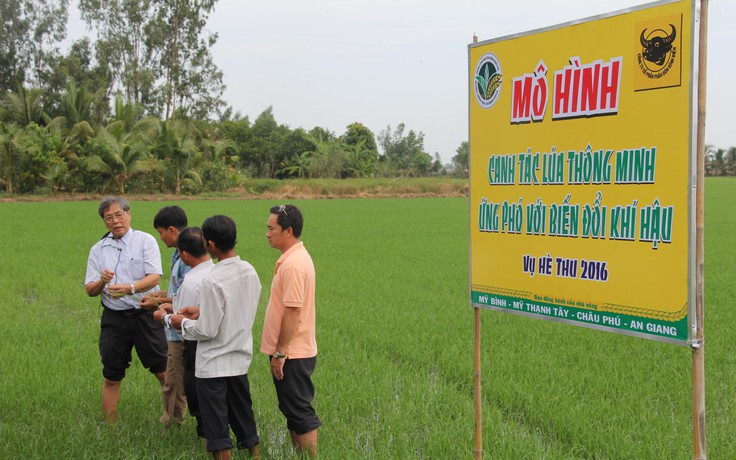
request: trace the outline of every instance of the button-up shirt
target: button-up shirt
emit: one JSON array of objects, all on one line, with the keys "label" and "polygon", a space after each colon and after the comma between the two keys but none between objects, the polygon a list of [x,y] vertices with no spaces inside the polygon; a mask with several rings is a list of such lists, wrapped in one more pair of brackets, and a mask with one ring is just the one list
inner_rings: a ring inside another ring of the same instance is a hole
[{"label": "button-up shirt", "polygon": [[[179,289],[183,282],[186,274],[190,271],[190,267],[183,263],[180,258],[178,249],[175,249],[171,257],[171,273],[169,287],[167,292],[168,296],[175,300]],[[177,342],[182,340],[181,335],[177,330],[165,324],[165,329],[167,340]]]},{"label": "button-up shirt", "polygon": [[[150,274],[163,275],[161,256],[156,239],[150,234],[130,228],[119,240],[108,235],[96,243],[91,249],[89,253],[85,278],[85,284],[98,280],[103,270],[108,269],[115,273],[111,284],[131,284]],[[103,305],[113,310],[127,310],[140,308],[140,300],[146,294],[142,293],[115,298],[111,296],[107,284],[100,295]],[[158,291],[158,285],[152,289]]]},{"label": "button-up shirt", "polygon": [[252,327],[254,322],[261,290],[260,280],[253,266],[236,255],[220,261],[211,268],[208,276],[202,281],[200,289],[200,314],[197,320],[183,319],[182,324],[182,335],[185,340],[198,340],[195,368],[195,375],[199,378],[208,378],[225,377],[247,374],[253,353]]}]

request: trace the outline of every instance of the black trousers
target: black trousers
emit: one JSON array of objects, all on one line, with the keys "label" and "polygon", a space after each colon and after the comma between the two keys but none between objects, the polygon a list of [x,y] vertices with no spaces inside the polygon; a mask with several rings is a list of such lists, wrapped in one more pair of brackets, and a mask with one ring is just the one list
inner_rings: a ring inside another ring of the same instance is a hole
[{"label": "black trousers", "polygon": [[260,443],[256,428],[247,374],[237,376],[213,378],[197,378],[197,390],[201,415],[204,425],[204,430],[207,441],[207,451],[212,452],[232,449],[233,445],[229,434],[228,425],[237,437],[237,449],[249,448]]},{"label": "black trousers", "polygon": [[187,403],[190,415],[195,417],[197,425],[196,427],[197,435],[202,438],[205,438],[203,423],[200,412],[195,373],[195,369],[197,341],[184,340],[184,391],[187,398]]}]

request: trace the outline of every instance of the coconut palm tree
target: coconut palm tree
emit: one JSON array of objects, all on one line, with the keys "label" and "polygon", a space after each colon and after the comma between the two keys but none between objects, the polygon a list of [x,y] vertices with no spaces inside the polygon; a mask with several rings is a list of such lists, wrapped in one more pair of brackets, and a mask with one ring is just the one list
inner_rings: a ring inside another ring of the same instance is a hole
[{"label": "coconut palm tree", "polygon": [[212,140],[204,138],[202,141],[204,157],[207,161],[227,163],[228,158],[227,156],[228,152],[235,151],[237,148],[237,143],[230,139],[224,139]]},{"label": "coconut palm tree", "polygon": [[103,151],[102,154],[89,156],[86,161],[86,167],[91,171],[106,175],[111,179],[108,187],[115,186],[119,194],[124,194],[126,184],[136,176],[154,171],[160,168],[160,164],[157,159],[149,157],[151,127],[161,121],[153,119],[145,119],[136,123],[129,131],[126,127],[126,123],[121,120],[116,121],[105,127],[100,128],[96,137]]},{"label": "coconut palm tree", "polygon": [[93,123],[93,105],[97,96],[88,92],[86,83],[79,88],[77,88],[73,80],[70,79],[65,93],[62,99],[61,108],[63,115],[70,126],[74,125],[81,122]]},{"label": "coconut palm tree", "polygon": [[31,123],[35,123],[43,126],[51,120],[44,110],[42,95],[42,90],[38,88],[25,89],[24,87],[20,87],[16,92],[7,93],[2,115],[2,120],[10,123],[14,123],[21,127],[25,127]]},{"label": "coconut palm tree", "polygon": [[175,194],[180,194],[183,186],[197,187],[202,185],[201,177],[194,167],[202,155],[196,144],[193,128],[181,120],[170,120],[166,122],[161,122],[156,148],[156,152],[165,163],[165,169],[173,178]]},{"label": "coconut palm tree", "polygon": [[13,183],[19,172],[19,165],[25,153],[25,147],[23,143],[23,131],[15,125],[5,125],[0,122],[0,178],[4,184],[7,193],[13,194]]},{"label": "coconut palm tree", "polygon": [[728,150],[725,155],[727,159],[728,167],[728,171],[730,175],[736,175],[736,146],[731,146]]},{"label": "coconut palm tree", "polygon": [[56,194],[65,188],[69,174],[67,165],[63,162],[57,161],[50,165],[46,173],[41,175],[41,177],[49,188]]},{"label": "coconut palm tree", "polygon": [[113,116],[111,122],[121,122],[129,129],[137,123],[141,119],[143,111],[141,107],[133,103],[126,103],[121,95],[117,94],[115,97],[113,108]]},{"label": "coconut palm tree", "polygon": [[706,174],[712,176],[721,176],[727,171],[726,158],[726,152],[724,149],[716,148],[711,145],[707,145],[705,153],[705,164]]}]

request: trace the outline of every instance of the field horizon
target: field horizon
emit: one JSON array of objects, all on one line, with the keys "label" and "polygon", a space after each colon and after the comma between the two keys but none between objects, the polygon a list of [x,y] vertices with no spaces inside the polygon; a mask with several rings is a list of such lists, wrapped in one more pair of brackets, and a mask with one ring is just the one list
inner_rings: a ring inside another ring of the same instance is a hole
[{"label": "field horizon", "polygon": [[[320,459],[417,459],[474,458],[473,364],[473,310],[470,306],[468,270],[468,203],[465,197],[305,199],[283,197],[270,198],[151,201],[131,197],[132,227],[156,235],[151,222],[159,207],[176,203],[186,210],[193,226],[214,214],[228,214],[238,223],[238,253],[258,270],[263,289],[253,333],[255,350],[259,349],[261,328],[277,253],[264,240],[269,207],[286,202],[298,205],[305,214],[304,242],[314,259],[317,272],[317,339],[320,352],[314,377],[316,389],[315,408],[325,424],[320,430]],[[135,357],[123,382],[118,424],[108,428],[102,421],[100,404],[101,366],[97,349],[100,310],[98,298],[87,298],[82,285],[89,247],[106,231],[97,214],[97,199],[82,201],[0,201],[0,234],[5,250],[0,262],[0,311],[9,332],[0,356],[0,458],[209,458],[189,418],[182,428],[162,435],[160,386]],[[481,310],[483,448],[484,458],[607,459],[632,458],[652,459],[693,457],[691,351],[686,347],[497,312]],[[706,181],[705,329],[707,450],[712,458],[736,458],[734,383],[736,379],[736,358],[729,350],[736,338],[736,314],[731,307],[736,288],[731,280],[736,252],[731,242],[735,221],[736,181],[709,177]],[[285,424],[277,406],[266,358],[258,353],[248,370],[263,459],[294,458]],[[166,281],[169,250],[160,243]]]},{"label": "field horizon", "polygon": [[[183,194],[177,195],[169,193],[148,194],[128,193],[124,194],[130,201],[190,201],[213,200],[296,199],[402,198],[435,197],[462,197],[468,195],[468,179],[450,176],[429,177],[361,178],[347,179],[265,179],[253,178],[245,179],[240,186],[224,192],[207,192],[195,195]],[[62,192],[55,194],[8,195],[0,192],[0,202],[88,201],[94,201],[116,193],[76,193]]]}]

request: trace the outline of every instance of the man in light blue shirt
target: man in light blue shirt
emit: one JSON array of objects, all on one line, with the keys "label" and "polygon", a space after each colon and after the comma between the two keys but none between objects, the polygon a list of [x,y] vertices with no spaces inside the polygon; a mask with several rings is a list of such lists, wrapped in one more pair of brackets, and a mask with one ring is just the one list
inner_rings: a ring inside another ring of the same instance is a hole
[{"label": "man in light blue shirt", "polygon": [[[152,292],[141,301],[141,308],[156,309],[161,305],[167,305],[171,303],[190,268],[181,261],[177,244],[177,239],[181,231],[187,227],[188,221],[186,214],[180,206],[167,206],[159,210],[154,218],[153,223],[162,241],[167,247],[175,249],[171,257],[171,274],[168,290]],[[166,380],[163,386],[163,414],[160,419],[165,429],[174,425],[181,426],[184,422],[187,405],[187,399],[184,382],[184,344],[179,332],[165,325],[166,336],[168,344]]]},{"label": "man in light blue shirt", "polygon": [[146,233],[132,229],[129,201],[121,197],[104,197],[98,208],[98,212],[109,232],[92,247],[89,253],[85,278],[85,290],[90,297],[101,296],[102,311],[99,347],[103,367],[102,408],[105,420],[112,424],[116,422],[121,383],[132,359],[131,351],[135,348],[142,364],[164,384],[166,376],[167,343],[163,327],[154,320],[151,311],[138,307],[144,291],[157,290],[162,272],[160,251],[154,237]]}]

